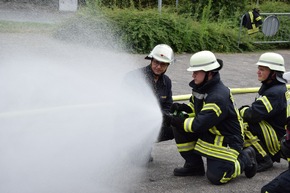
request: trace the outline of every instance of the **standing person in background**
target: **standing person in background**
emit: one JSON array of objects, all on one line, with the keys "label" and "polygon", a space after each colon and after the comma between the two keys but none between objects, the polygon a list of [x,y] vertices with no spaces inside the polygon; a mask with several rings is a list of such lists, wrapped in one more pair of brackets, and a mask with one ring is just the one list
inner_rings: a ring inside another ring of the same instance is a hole
[{"label": "standing person in background", "polygon": [[280,141],[285,133],[285,127],[286,119],[289,115],[287,108],[287,101],[290,97],[287,91],[286,83],[287,81],[283,78],[283,74],[285,71],[284,59],[280,54],[269,52],[261,55],[256,65],[258,65],[258,72],[257,70],[258,79],[262,84],[258,92],[258,96],[250,106],[246,105],[239,108],[239,110],[244,122],[246,139],[245,147],[252,146],[256,151],[258,166],[257,172],[261,172],[265,171],[273,166],[273,162],[280,162]]},{"label": "standing person in background", "polygon": [[190,60],[190,65],[187,70],[192,72],[192,80],[189,84],[192,89],[192,95],[188,104],[172,103],[171,112],[177,115],[172,117],[171,123],[173,127],[173,131],[178,151],[185,160],[184,166],[179,168],[174,169],[174,176],[201,176],[205,175],[205,170],[202,156],[207,158],[207,168],[206,175],[210,182],[216,185],[224,184],[235,178],[245,171],[246,177],[251,178],[256,174],[256,167],[255,152],[252,146],[243,150],[244,139],[241,119],[239,115],[238,110],[234,105],[234,101],[229,88],[225,86],[221,80],[219,71],[223,65],[223,61],[216,58],[212,52],[208,51],[202,51],[194,54]]}]

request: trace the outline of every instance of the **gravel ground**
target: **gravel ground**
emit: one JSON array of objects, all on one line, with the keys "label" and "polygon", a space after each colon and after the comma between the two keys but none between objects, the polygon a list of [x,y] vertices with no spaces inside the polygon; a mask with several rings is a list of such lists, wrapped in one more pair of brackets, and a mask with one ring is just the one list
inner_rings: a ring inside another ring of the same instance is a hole
[{"label": "gravel ground", "polygon": [[[263,173],[258,173],[253,179],[248,179],[243,175],[223,186],[216,186],[212,185],[203,177],[188,177],[182,178],[173,176],[173,168],[183,165],[183,161],[177,152],[174,141],[167,141],[160,143],[156,143],[153,148],[153,153],[154,161],[148,165],[146,177],[140,183],[133,185],[135,192],[175,193],[194,192],[199,192],[214,193],[222,192],[226,193],[233,192],[246,192],[250,193],[255,192],[260,192],[260,188],[265,184],[287,168],[287,164],[284,160],[280,163],[275,163],[273,168]],[[252,53],[224,54],[216,53],[216,56],[224,60],[224,67],[221,71],[221,76],[224,83],[231,88],[257,87],[261,84],[257,81],[256,74],[257,67],[254,65],[261,53]],[[0,20],[13,21],[22,21],[45,22],[52,23],[62,21],[74,15],[74,13],[60,12],[51,8],[18,3],[12,4],[0,2]],[[6,34],[0,34],[0,58],[9,57],[8,52],[13,53],[24,50],[26,46],[44,52],[52,52],[51,47],[56,41],[51,37],[41,34]],[[191,92],[188,84],[191,79],[191,73],[186,71],[191,54],[178,54],[176,57],[176,63],[169,67],[167,74],[171,77],[173,84],[173,95],[189,94]],[[238,107],[252,102],[256,94],[243,94],[234,96]],[[283,55],[286,62],[286,69],[290,70],[290,50],[272,50]],[[133,58],[140,60],[141,65],[146,65],[147,61],[143,59],[145,55],[132,55]]]}]

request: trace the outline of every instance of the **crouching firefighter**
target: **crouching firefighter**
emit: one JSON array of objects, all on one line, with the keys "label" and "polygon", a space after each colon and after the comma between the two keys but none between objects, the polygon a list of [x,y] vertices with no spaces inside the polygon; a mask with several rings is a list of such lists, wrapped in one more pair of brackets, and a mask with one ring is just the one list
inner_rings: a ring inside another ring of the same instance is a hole
[{"label": "crouching firefighter", "polygon": [[[202,176],[206,174],[209,181],[216,185],[224,184],[235,178],[244,172],[247,178],[252,178],[256,173],[256,167],[255,152],[252,147],[243,150],[243,145],[244,141],[243,136],[242,123],[237,110],[234,105],[232,96],[229,88],[225,86],[221,80],[219,71],[223,65],[222,60],[216,58],[212,52],[208,51],[202,51],[194,54],[190,59],[190,65],[187,71],[191,71],[193,80],[189,84],[192,89],[192,94],[188,104],[173,103],[171,107],[171,111],[175,116],[172,117],[171,123],[173,127],[173,131],[177,147],[180,154],[185,160],[184,166],[179,168],[174,169],[174,176]],[[203,157],[205,157],[207,162],[207,170],[205,174],[204,162]]]}]

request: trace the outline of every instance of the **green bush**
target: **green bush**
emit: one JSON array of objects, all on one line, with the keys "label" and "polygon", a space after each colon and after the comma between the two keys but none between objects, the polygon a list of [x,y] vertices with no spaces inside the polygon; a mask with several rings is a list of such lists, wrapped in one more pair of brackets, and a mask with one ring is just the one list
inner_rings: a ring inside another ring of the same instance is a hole
[{"label": "green bush", "polygon": [[[100,6],[101,1],[92,0],[91,4],[81,10],[75,19],[65,24],[57,31],[56,36],[63,39],[73,40],[81,43],[85,43],[94,46],[101,46],[117,47],[133,53],[148,53],[156,44],[163,43],[169,44],[177,53],[188,52],[190,53],[205,49],[217,52],[234,52],[249,51],[263,49],[279,48],[279,46],[285,47],[289,46],[289,43],[284,45],[257,45],[252,42],[266,38],[260,33],[250,36],[246,35],[246,29],[242,28],[240,37],[240,18],[244,11],[237,11],[226,18],[219,17],[218,19],[214,18],[212,10],[216,5],[210,0],[207,3],[199,12],[196,18],[185,10],[182,14],[177,10],[186,9],[186,7],[179,7],[177,8],[173,6],[163,7],[161,14],[155,9],[146,9],[138,10],[133,7],[124,9],[116,8],[118,7],[108,8],[105,6]],[[278,31],[289,36],[289,30],[285,29],[290,25],[286,25]],[[261,4],[258,8],[266,10],[267,6]],[[221,11],[226,11],[221,9],[218,14],[222,16]],[[189,2],[185,0],[179,2]],[[279,1],[277,5],[281,6]],[[288,5],[283,4],[285,8]],[[233,1],[230,6],[234,5]],[[189,5],[188,9],[192,8]],[[240,43],[238,46],[238,39]]]}]

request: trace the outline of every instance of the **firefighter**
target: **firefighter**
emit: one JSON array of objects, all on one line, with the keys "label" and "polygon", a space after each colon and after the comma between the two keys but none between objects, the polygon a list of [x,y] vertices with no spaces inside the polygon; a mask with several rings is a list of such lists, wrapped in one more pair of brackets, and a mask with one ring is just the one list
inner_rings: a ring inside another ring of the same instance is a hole
[{"label": "firefighter", "polygon": [[246,140],[245,147],[252,146],[256,152],[258,167],[257,172],[261,172],[265,171],[273,166],[273,162],[280,162],[280,141],[285,133],[285,127],[286,119],[289,115],[287,108],[287,100],[289,100],[289,94],[287,90],[286,83],[287,82],[283,77],[283,73],[285,72],[284,61],[283,57],[280,54],[268,52],[261,55],[256,65],[258,65],[258,72],[257,70],[258,79],[262,84],[258,92],[258,95],[253,103],[249,106],[246,105],[239,108],[239,110],[244,122]]},{"label": "firefighter", "polygon": [[185,160],[184,166],[179,168],[174,169],[174,176],[201,176],[205,175],[205,170],[203,156],[207,161],[207,168],[206,175],[209,181],[216,185],[224,184],[235,178],[245,171],[246,177],[251,178],[256,174],[256,167],[255,152],[253,148],[247,148],[243,150],[243,145],[244,141],[243,136],[242,123],[237,109],[234,105],[234,101],[229,88],[225,86],[221,80],[219,71],[223,65],[223,61],[216,58],[212,52],[208,51],[201,51],[192,55],[190,59],[190,65],[187,71],[191,71],[193,80],[188,85],[192,88],[192,95],[189,100],[189,104],[181,103],[173,103],[171,110],[173,114],[171,122],[178,151]]},{"label": "firefighter", "polygon": [[[163,142],[161,141],[171,140],[174,138],[172,128],[170,124],[171,119],[170,116],[165,116],[169,114],[170,108],[173,102],[172,95],[172,83],[170,78],[165,74],[169,66],[175,62],[173,49],[169,45],[163,44],[157,44],[152,50],[145,58],[146,60],[150,60],[150,63],[146,66],[130,72],[125,76],[124,83],[124,87],[129,87],[128,89],[136,94],[144,95],[145,90],[144,87],[144,82],[149,83],[145,85],[149,85],[151,87],[150,92],[152,91],[156,97],[159,103],[159,106],[163,115],[162,119],[162,125],[160,129],[158,139],[157,137],[157,142]],[[148,161],[151,162],[154,160],[151,154],[148,157]],[[135,89],[139,87],[141,89]]]},{"label": "firefighter", "polygon": [[287,170],[283,172],[271,181],[262,187],[261,192],[262,193],[286,193],[290,192],[290,185],[289,187],[290,181],[290,117],[288,117],[286,123],[287,121],[287,128],[286,133],[282,139],[281,142],[281,151],[282,157],[288,161],[288,168]]},{"label": "firefighter", "polygon": [[174,53],[171,47],[165,44],[160,44],[155,46],[148,56],[144,58],[150,60],[150,64],[142,68],[144,74],[146,79],[149,83],[153,90],[159,102],[161,110],[163,114],[163,121],[159,136],[157,140],[159,142],[173,139],[173,134],[172,129],[170,124],[170,120],[166,119],[165,114],[169,114],[170,108],[173,102],[172,95],[172,83],[170,78],[165,74],[169,65],[174,63]]}]

